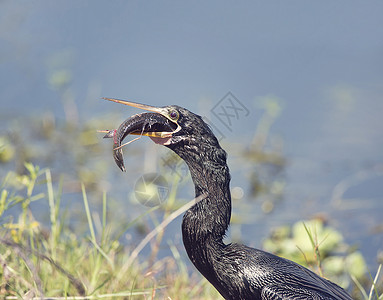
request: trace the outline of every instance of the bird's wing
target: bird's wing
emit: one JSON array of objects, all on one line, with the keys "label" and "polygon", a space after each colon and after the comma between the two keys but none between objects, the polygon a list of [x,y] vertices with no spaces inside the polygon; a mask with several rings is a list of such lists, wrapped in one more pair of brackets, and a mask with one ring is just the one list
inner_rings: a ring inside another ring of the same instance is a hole
[{"label": "bird's wing", "polygon": [[285,299],[304,300],[304,299],[309,300],[315,300],[313,299],[322,300],[329,300],[334,299],[333,297],[324,295],[319,295],[311,290],[304,289],[300,286],[290,286],[274,285],[270,285],[263,288],[261,294],[261,300],[281,300]]},{"label": "bird's wing", "polygon": [[[283,296],[282,299],[338,299],[351,300],[352,298],[339,286],[321,277],[300,265],[288,260],[263,251],[245,247],[248,251],[248,258],[246,266],[244,266],[245,273],[245,277],[264,293],[275,296],[263,299],[277,299],[282,295],[298,295],[297,298],[290,296]],[[302,298],[298,298],[302,295]]]},{"label": "bird's wing", "polygon": [[[288,282],[290,286],[294,287],[294,285],[298,286],[304,290],[309,291],[313,294],[317,294],[320,295],[319,299],[333,299],[333,297],[337,297],[337,299],[352,299],[343,289],[334,283],[326,279],[319,276],[306,268],[292,262],[291,263],[296,265],[295,272],[291,272],[285,275],[286,284]],[[334,295],[329,298],[327,298],[329,294]],[[300,273],[300,276],[295,276]]]}]

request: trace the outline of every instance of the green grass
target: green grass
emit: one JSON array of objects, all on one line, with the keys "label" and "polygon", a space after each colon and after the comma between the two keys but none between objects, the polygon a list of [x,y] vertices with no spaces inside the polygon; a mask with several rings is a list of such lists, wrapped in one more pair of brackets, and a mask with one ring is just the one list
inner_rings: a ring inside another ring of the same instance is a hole
[{"label": "green grass", "polygon": [[[83,200],[88,229],[86,234],[78,233],[70,227],[70,221],[60,211],[61,190],[54,191],[50,170],[43,170],[28,164],[27,169],[30,174],[23,177],[24,188],[16,193],[10,193],[7,187],[9,182],[3,183],[1,194],[1,208],[0,215],[4,215],[7,209],[17,204],[21,205],[22,211],[18,219],[7,218],[7,222],[3,217],[0,232],[1,241],[0,250],[0,294],[9,299],[38,298],[42,296],[57,299],[98,299],[102,298],[133,299],[194,299],[202,297],[206,299],[218,299],[219,295],[204,278],[196,272],[191,272],[181,258],[176,247],[170,242],[168,243],[173,255],[162,259],[146,260],[141,261],[139,254],[142,249],[150,240],[155,243],[161,243],[161,233],[168,224],[188,207],[164,215],[164,220],[134,249],[120,244],[119,239],[121,230],[132,230],[131,226],[140,220],[130,220],[129,227],[123,229],[107,222],[108,198],[103,194],[101,218],[89,207],[88,198],[84,185],[82,185]],[[40,221],[35,219],[29,208],[30,203],[37,200],[48,202],[50,224],[49,228],[44,227]],[[33,192],[37,180],[45,181],[46,192],[34,196]],[[26,197],[20,196],[27,190]],[[99,225],[95,219],[100,219]],[[144,215],[150,214],[154,209]]]},{"label": "green grass", "polygon": [[[133,225],[153,212],[156,208],[149,209],[146,213],[133,220],[124,228],[108,222],[108,198],[104,192],[102,199],[102,211],[98,213],[90,209],[88,197],[84,184],[82,185],[83,211],[88,229],[86,234],[77,232],[71,228],[67,215],[60,212],[61,186],[55,191],[53,186],[50,169],[42,170],[30,164],[26,164],[27,174],[18,179],[25,187],[10,193],[8,178],[2,183],[0,197],[0,215],[4,215],[8,209],[17,204],[21,206],[22,210],[18,219],[2,218],[0,233],[1,242],[0,249],[0,294],[6,299],[18,299],[46,297],[53,299],[179,299],[220,299],[218,292],[198,273],[183,260],[174,244],[169,240],[168,245],[172,255],[161,259],[156,259],[156,252],[162,240],[162,232],[169,223],[194,203],[193,200],[177,210],[173,209],[176,192],[171,191],[163,219],[134,249],[120,244],[119,239],[121,232],[132,230]],[[355,287],[354,299],[381,299],[380,266],[378,272],[372,277],[369,285],[354,277]],[[37,200],[46,202],[49,209],[49,227],[44,227],[40,221],[35,219],[29,208],[30,203]],[[304,225],[308,240],[311,245],[317,268],[322,271],[320,248],[325,241],[318,241],[317,232]],[[151,259],[143,260],[139,255],[141,251],[150,241],[152,248]],[[38,182],[46,185],[46,192],[35,195],[34,188]],[[307,260],[307,254],[303,253],[302,257]]]}]

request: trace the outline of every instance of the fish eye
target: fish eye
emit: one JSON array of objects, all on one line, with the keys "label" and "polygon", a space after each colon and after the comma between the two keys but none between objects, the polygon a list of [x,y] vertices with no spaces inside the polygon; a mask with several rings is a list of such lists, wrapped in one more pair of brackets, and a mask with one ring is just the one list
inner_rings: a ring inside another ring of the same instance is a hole
[{"label": "fish eye", "polygon": [[175,110],[174,110],[170,112],[170,118],[173,120],[177,120],[179,117],[179,113]]}]

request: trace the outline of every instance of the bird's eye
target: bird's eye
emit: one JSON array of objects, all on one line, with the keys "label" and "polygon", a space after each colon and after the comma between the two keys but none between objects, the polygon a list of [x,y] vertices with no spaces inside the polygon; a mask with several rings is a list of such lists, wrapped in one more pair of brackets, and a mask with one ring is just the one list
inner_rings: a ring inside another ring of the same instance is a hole
[{"label": "bird's eye", "polygon": [[177,120],[179,117],[179,113],[177,111],[173,110],[172,112],[171,110],[170,117],[172,120]]}]

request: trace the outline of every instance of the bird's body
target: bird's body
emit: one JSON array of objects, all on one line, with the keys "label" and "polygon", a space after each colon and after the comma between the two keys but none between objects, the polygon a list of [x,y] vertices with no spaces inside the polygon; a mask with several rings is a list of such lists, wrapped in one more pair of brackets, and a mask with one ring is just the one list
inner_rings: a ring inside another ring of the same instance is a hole
[{"label": "bird's body", "polygon": [[[291,261],[260,250],[239,244],[224,244],[223,239],[230,222],[231,213],[230,176],[226,160],[226,152],[222,149],[213,133],[201,117],[179,106],[169,106],[162,108],[143,108],[164,115],[167,132],[169,128],[168,120],[178,124],[172,135],[162,139],[154,138],[156,143],[162,144],[171,149],[181,157],[188,165],[195,188],[196,197],[204,194],[207,196],[197,203],[184,214],[182,225],[182,235],[185,248],[190,259],[202,275],[209,280],[225,299],[352,299],[342,288],[307,269]],[[107,99],[113,101],[135,106],[129,102],[119,100]],[[148,136],[152,136],[154,132],[144,129]],[[156,137],[160,126],[156,126]]]},{"label": "bird's body", "polygon": [[284,259],[263,251],[239,244],[230,244],[217,249],[208,244],[212,255],[210,258],[211,265],[204,269],[198,267],[199,263],[194,263],[200,271],[215,287],[225,299],[351,299],[339,286],[327,280],[322,278],[305,268],[291,261]]}]

